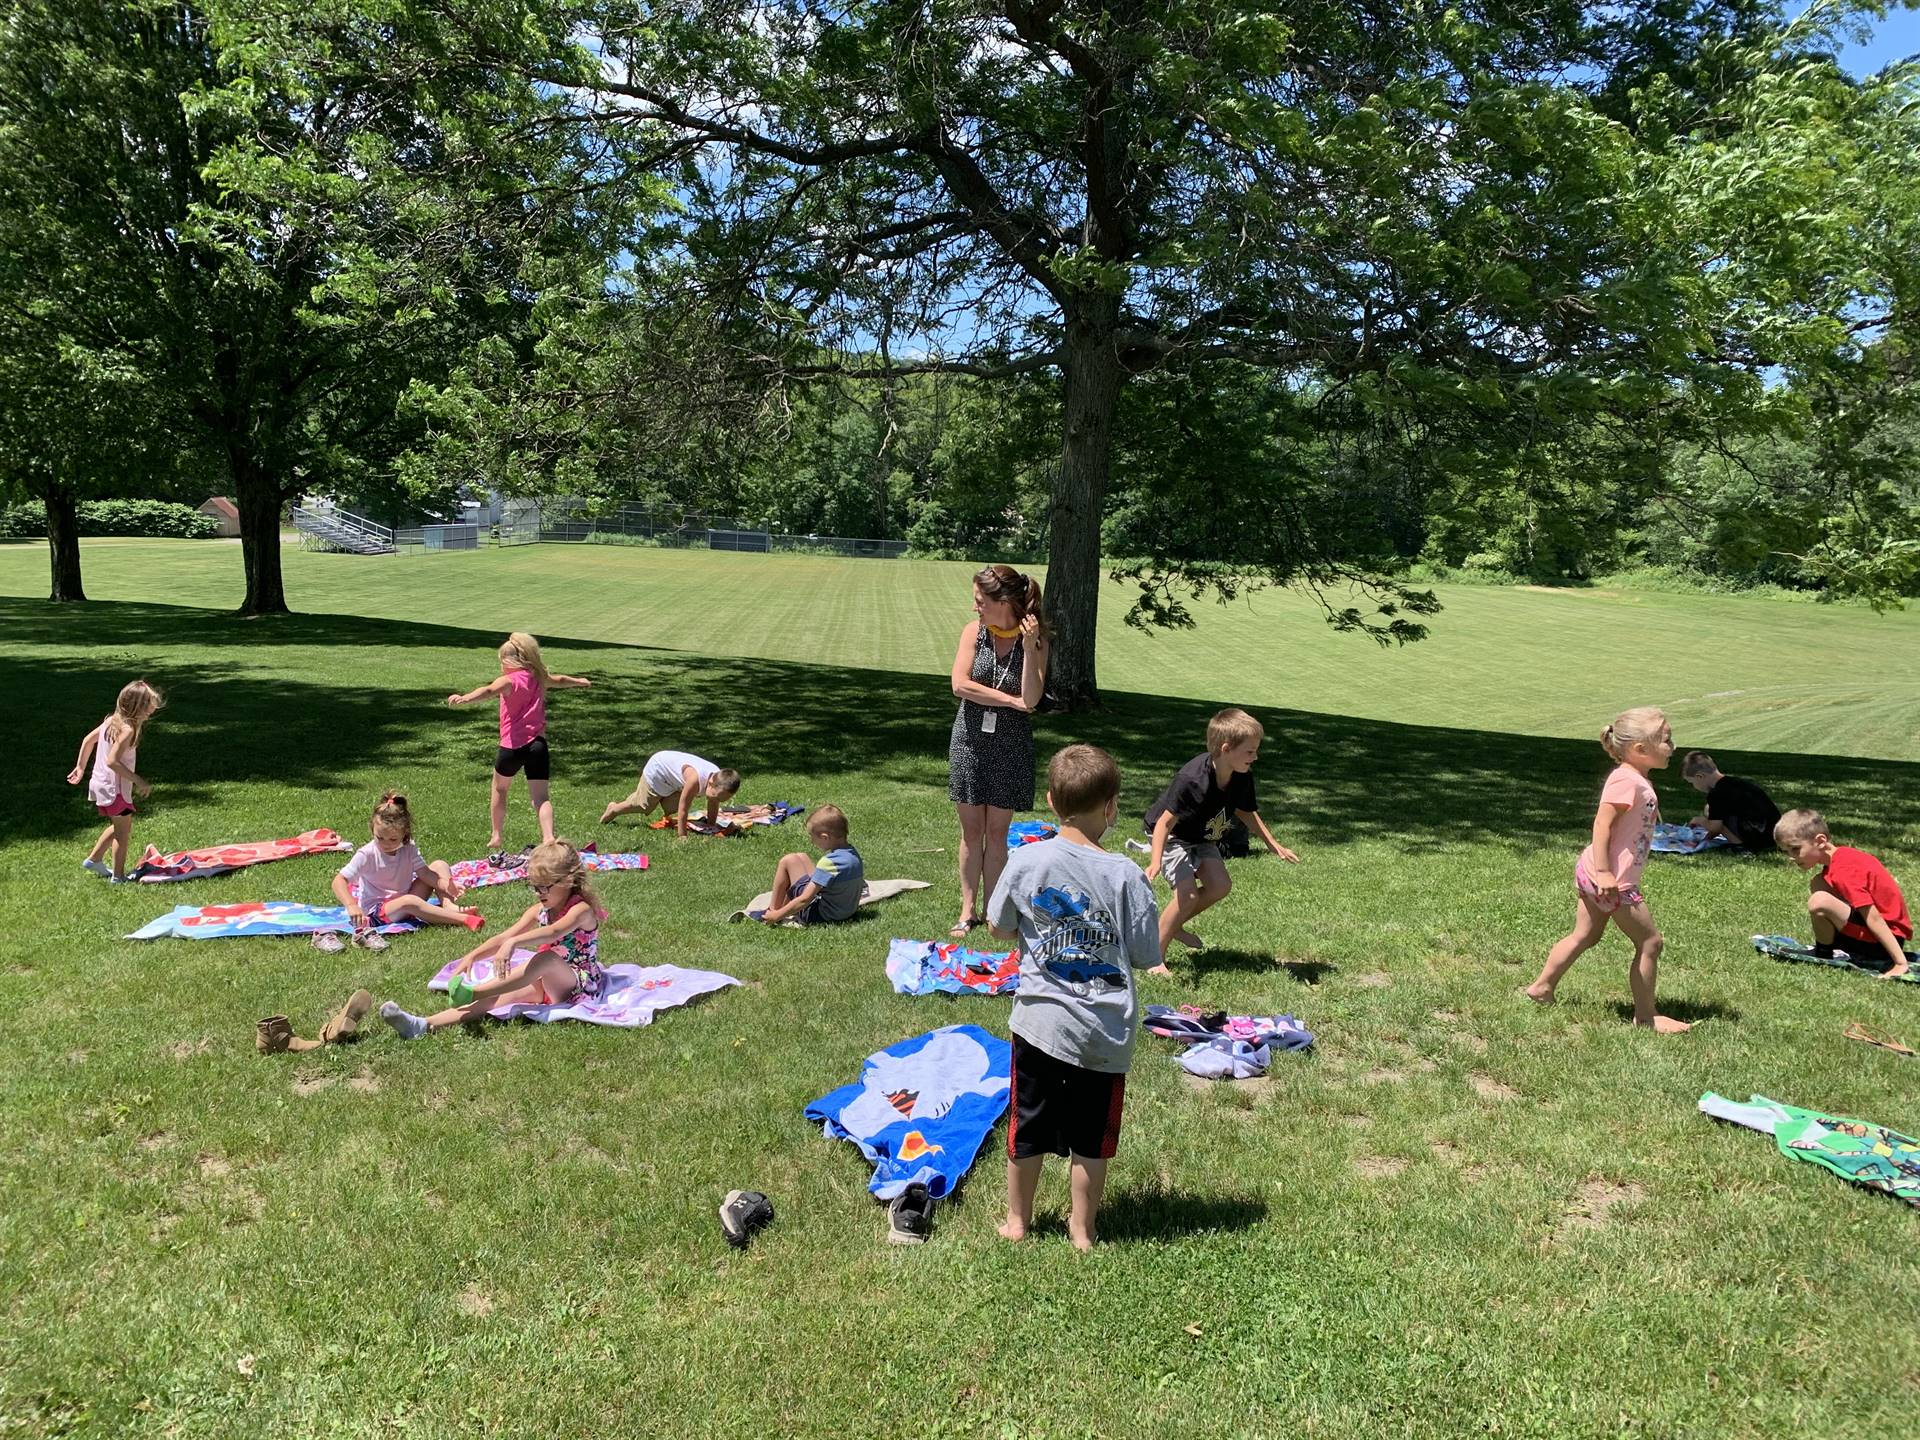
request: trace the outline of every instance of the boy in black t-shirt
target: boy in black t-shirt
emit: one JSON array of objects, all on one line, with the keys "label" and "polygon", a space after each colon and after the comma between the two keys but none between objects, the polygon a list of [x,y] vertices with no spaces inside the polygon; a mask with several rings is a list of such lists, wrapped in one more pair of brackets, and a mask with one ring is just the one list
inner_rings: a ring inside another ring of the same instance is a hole
[{"label": "boy in black t-shirt", "polygon": [[1774,829],[1782,814],[1764,790],[1753,782],[1721,773],[1711,755],[1698,750],[1689,752],[1682,763],[1682,776],[1688,783],[1706,794],[1705,812],[1689,822],[1713,835],[1724,835],[1749,854],[1775,850]]},{"label": "boy in black t-shirt", "polygon": [[1148,973],[1167,974],[1166,953],[1172,939],[1199,950],[1202,941],[1185,927],[1188,920],[1226,897],[1232,886],[1218,845],[1234,815],[1256,831],[1276,856],[1296,864],[1299,856],[1277,842],[1259,815],[1251,770],[1265,733],[1259,722],[1241,709],[1218,711],[1208,724],[1206,752],[1183,766],[1143,818],[1153,835],[1146,875],[1149,881],[1164,873],[1174,894],[1159,916],[1160,963]]}]

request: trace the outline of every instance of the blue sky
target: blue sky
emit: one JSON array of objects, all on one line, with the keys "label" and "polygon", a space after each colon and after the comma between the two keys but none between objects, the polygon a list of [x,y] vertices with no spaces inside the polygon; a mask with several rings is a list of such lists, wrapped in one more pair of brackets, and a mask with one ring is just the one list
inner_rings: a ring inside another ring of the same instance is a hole
[{"label": "blue sky", "polygon": [[1841,60],[1857,76],[1875,72],[1888,64],[1920,53],[1920,11],[1902,9],[1893,11],[1875,27],[1875,33],[1867,43],[1847,46],[1842,53]]}]

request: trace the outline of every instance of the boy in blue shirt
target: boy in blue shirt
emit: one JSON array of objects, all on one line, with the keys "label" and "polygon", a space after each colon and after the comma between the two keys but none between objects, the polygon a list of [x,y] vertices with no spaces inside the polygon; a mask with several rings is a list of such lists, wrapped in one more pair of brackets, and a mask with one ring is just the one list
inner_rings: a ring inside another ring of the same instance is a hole
[{"label": "boy in blue shirt", "polygon": [[843,811],[829,803],[816,807],[805,820],[806,833],[821,854],[817,862],[802,852],[787,853],[778,863],[772,889],[772,904],[758,916],[764,923],[809,925],[848,921],[856,914],[864,887],[864,864],[858,852],[849,844],[848,823]]},{"label": "boy in blue shirt", "polygon": [[1115,822],[1121,774],[1110,754],[1079,743],[1058,751],[1049,765],[1047,800],[1060,821],[1056,837],[1021,847],[1010,854],[990,900],[986,917],[995,938],[1020,941],[1019,982],[1010,1019],[1012,1090],[1008,1137],[1008,1217],[998,1231],[1006,1240],[1023,1240],[1031,1227],[1037,1183],[1047,1153],[1071,1157],[1070,1239],[1079,1250],[1091,1249],[1109,1161],[1117,1148],[1126,1073],[1130,1067],[1139,1015],[1133,971],[1159,962],[1158,915],[1151,886],[1131,860],[1104,850],[1098,842]]}]

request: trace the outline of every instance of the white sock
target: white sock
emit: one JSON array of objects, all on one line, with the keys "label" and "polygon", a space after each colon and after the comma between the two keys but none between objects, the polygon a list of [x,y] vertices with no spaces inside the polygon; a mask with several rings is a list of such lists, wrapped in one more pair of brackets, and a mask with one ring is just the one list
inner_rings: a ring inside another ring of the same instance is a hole
[{"label": "white sock", "polygon": [[112,873],[109,867],[101,861],[92,859],[82,859],[81,868],[95,875],[103,877],[110,877]]},{"label": "white sock", "polygon": [[405,1011],[396,1002],[386,1001],[379,1008],[379,1015],[403,1041],[419,1038],[427,1033],[428,1027],[425,1019]]}]

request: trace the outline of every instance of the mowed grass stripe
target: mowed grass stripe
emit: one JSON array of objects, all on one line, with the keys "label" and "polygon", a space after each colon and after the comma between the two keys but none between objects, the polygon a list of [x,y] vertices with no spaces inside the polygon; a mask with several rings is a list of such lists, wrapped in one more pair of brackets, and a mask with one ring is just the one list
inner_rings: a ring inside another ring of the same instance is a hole
[{"label": "mowed grass stripe", "polygon": [[[1903,759],[1920,758],[1913,713],[1920,704],[1920,677],[1897,657],[1920,652],[1920,617],[1774,600],[1600,590],[1440,587],[1446,607],[1424,643],[1383,651],[1356,637],[1331,636],[1308,596],[1268,591],[1228,606],[1197,604],[1194,630],[1141,634],[1122,623],[1130,591],[1116,582],[1102,601],[1100,667],[1104,687],[1482,731],[1583,737],[1627,706],[1653,702],[1670,708],[1682,743]],[[957,632],[969,617],[968,564],[748,555],[589,545],[543,545],[465,554],[370,558],[285,551],[289,593],[296,609],[653,646],[717,657],[752,657],[923,674],[945,673]],[[219,609],[238,601],[238,547],[225,543],[119,541],[86,546],[91,595]],[[0,593],[31,597],[45,589],[42,547],[0,546]]]}]

